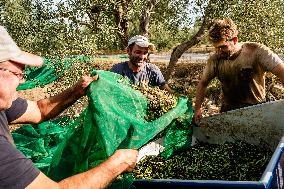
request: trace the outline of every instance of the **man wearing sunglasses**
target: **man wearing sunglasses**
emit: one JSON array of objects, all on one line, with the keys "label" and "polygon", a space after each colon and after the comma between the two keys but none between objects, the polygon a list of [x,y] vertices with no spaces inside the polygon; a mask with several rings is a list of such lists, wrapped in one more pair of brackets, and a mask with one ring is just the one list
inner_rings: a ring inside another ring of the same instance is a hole
[{"label": "man wearing sunglasses", "polygon": [[264,45],[252,42],[243,42],[245,43],[238,42],[238,32],[237,27],[231,19],[225,19],[221,20],[215,20],[209,30],[209,40],[215,48],[215,53],[209,57],[201,79],[200,80],[197,89],[195,107],[194,122],[198,123],[202,116],[201,105],[204,99],[207,86],[212,79],[216,77],[221,82],[223,94],[221,112],[227,111],[265,102],[265,73],[270,72],[278,77],[284,86],[284,63],[277,55]]},{"label": "man wearing sunglasses", "polygon": [[26,158],[21,152],[16,149],[8,125],[11,123],[29,123],[36,124],[55,117],[65,109],[70,106],[85,94],[85,90],[91,82],[97,80],[97,76],[91,77],[86,75],[73,86],[55,96],[49,98],[36,101],[30,101],[18,97],[16,90],[17,86],[24,81],[24,66],[35,66],[40,67],[43,63],[43,58],[20,50],[19,48],[9,35],[3,26],[0,26],[0,188],[15,189],[19,189],[28,188],[26,189],[77,188],[83,189],[92,188],[106,188],[110,182],[123,172],[130,171],[134,168],[138,153],[136,150],[124,149],[118,150],[108,159],[96,167],[88,171],[65,179],[57,183],[53,181],[46,176],[35,167],[30,159]]}]

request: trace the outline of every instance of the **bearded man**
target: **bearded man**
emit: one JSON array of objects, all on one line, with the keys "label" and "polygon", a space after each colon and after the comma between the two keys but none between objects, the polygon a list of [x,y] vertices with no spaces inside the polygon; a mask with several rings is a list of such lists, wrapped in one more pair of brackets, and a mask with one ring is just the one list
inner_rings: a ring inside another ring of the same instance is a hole
[{"label": "bearded man", "polygon": [[168,92],[173,93],[173,92],[166,83],[166,82],[160,70],[157,66],[153,64],[148,62],[149,50],[153,51],[155,48],[154,44],[150,43],[148,39],[144,36],[140,35],[136,35],[129,39],[127,49],[126,49],[129,56],[129,61],[124,62],[117,64],[112,67],[110,71],[121,75],[129,78],[132,83],[136,85],[148,85],[153,87],[157,86],[161,89],[167,90]]}]

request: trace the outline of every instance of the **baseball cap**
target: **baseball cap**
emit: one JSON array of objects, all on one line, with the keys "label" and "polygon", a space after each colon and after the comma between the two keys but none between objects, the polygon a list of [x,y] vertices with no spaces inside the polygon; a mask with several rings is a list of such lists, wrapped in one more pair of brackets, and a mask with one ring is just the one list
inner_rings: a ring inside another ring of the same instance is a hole
[{"label": "baseball cap", "polygon": [[20,50],[20,49],[11,37],[3,26],[0,26],[0,63],[6,61],[11,60],[20,64],[26,65],[29,66],[34,66],[38,67],[42,65],[44,61],[42,57]]},{"label": "baseball cap", "polygon": [[150,43],[147,37],[141,35],[137,35],[132,37],[131,37],[128,42],[128,47],[132,44],[134,43],[141,47],[148,47],[152,52],[155,48],[154,44]]}]

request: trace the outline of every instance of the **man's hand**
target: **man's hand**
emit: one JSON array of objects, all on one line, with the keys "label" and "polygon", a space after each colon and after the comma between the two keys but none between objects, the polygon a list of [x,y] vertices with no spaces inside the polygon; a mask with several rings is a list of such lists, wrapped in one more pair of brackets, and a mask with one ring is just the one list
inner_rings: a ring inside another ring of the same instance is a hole
[{"label": "man's hand", "polygon": [[161,90],[165,90],[171,94],[172,94],[176,93],[170,88],[168,84],[163,84],[165,85],[161,86],[160,87]]},{"label": "man's hand", "polygon": [[86,90],[89,85],[92,81],[94,81],[98,79],[98,75],[96,75],[92,77],[88,75],[84,76],[74,84],[73,88],[74,92],[78,92],[81,96],[84,96],[86,94]]},{"label": "man's hand", "polygon": [[122,166],[124,170],[123,172],[128,172],[132,171],[135,167],[138,156],[138,152],[137,150],[127,149],[122,149],[115,151],[115,153],[110,157],[116,161],[117,165],[118,165]]},{"label": "man's hand", "polygon": [[197,124],[198,126],[198,122],[199,124],[201,117],[202,119],[202,113],[201,108],[197,109],[196,109],[194,113],[193,119],[193,123]]}]

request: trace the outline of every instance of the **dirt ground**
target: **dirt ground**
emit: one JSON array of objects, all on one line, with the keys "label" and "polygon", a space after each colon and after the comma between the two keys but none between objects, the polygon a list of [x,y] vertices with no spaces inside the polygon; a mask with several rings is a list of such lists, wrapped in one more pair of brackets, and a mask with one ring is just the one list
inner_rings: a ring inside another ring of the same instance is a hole
[{"label": "dirt ground", "polygon": [[[196,87],[201,76],[203,68],[205,67],[205,62],[179,62],[176,66],[173,77],[169,81],[170,87],[178,92],[182,95],[186,95],[194,106],[195,99]],[[208,87],[205,100],[202,106],[203,108],[203,116],[206,116],[218,113],[220,108],[220,101],[221,89],[220,84],[217,80],[213,80]],[[28,90],[19,91],[19,95],[27,99],[36,100],[50,96],[52,90],[55,91],[62,91],[58,89],[58,83],[52,83],[54,84],[49,84],[42,88],[36,88]],[[279,80],[274,76],[270,74],[267,74],[266,84],[267,96],[267,100],[273,100],[284,99],[284,89],[281,84]],[[84,98],[78,103],[77,103],[64,112],[63,114],[78,115],[87,104],[86,98]],[[112,65],[121,61],[122,60],[107,60],[109,61],[92,62],[92,69],[106,70],[110,69]],[[164,62],[153,62],[161,69],[162,73],[165,73],[168,63],[163,61]]]}]

